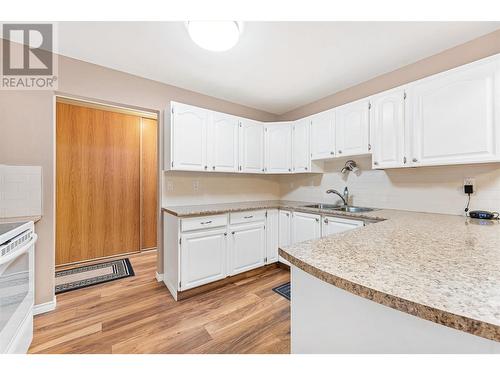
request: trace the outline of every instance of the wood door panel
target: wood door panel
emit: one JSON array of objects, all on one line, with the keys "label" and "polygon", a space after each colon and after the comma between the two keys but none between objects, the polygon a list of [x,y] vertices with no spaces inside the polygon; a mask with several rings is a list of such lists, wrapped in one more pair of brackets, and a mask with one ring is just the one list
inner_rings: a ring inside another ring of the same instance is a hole
[{"label": "wood door panel", "polygon": [[142,184],[142,223],[141,228],[142,232],[141,245],[141,249],[157,248],[157,209],[158,205],[157,186],[157,179],[158,175],[157,164],[157,121],[153,119],[142,118],[142,174],[141,178]]},{"label": "wood door panel", "polygon": [[140,117],[64,103],[57,103],[56,173],[56,264],[62,264],[109,256],[129,252],[140,251]]}]

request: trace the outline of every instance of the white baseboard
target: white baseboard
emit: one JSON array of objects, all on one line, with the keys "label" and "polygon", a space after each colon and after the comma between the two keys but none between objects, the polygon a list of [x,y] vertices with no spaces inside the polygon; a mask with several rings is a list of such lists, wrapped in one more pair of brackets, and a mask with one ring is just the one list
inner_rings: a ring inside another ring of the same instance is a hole
[{"label": "white baseboard", "polygon": [[33,309],[33,315],[37,315],[51,311],[55,309],[56,307],[56,296],[54,296],[53,300],[45,303],[35,305]]},{"label": "white baseboard", "polygon": [[156,272],[156,279],[158,282],[162,282],[164,278],[164,274],[159,274],[161,273]]}]

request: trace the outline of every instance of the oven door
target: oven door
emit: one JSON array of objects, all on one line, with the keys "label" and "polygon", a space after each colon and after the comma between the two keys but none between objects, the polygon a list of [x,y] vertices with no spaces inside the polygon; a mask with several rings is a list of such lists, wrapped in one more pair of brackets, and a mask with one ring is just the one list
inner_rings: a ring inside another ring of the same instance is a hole
[{"label": "oven door", "polygon": [[31,342],[32,336],[34,293],[34,244],[36,241],[36,234],[33,234],[33,238],[20,249],[15,250],[16,256],[7,262],[0,265],[0,353],[21,353],[26,352]]}]

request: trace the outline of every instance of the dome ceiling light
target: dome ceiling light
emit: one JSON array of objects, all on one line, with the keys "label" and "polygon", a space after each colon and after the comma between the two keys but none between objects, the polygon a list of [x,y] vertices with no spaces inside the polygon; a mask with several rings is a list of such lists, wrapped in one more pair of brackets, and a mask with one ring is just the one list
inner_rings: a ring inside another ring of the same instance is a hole
[{"label": "dome ceiling light", "polygon": [[191,39],[199,46],[210,51],[226,51],[235,46],[239,39],[242,29],[242,23],[235,21],[187,21],[186,26]]}]

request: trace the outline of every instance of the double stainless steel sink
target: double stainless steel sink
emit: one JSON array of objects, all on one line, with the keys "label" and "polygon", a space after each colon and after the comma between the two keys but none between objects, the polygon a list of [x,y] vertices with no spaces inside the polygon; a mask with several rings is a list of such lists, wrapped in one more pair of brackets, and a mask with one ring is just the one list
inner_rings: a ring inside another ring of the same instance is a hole
[{"label": "double stainless steel sink", "polygon": [[321,209],[326,210],[339,211],[352,213],[365,212],[373,211],[375,209],[371,208],[354,206],[345,205],[341,205],[319,204],[313,204],[309,205],[306,205],[303,207]]}]

